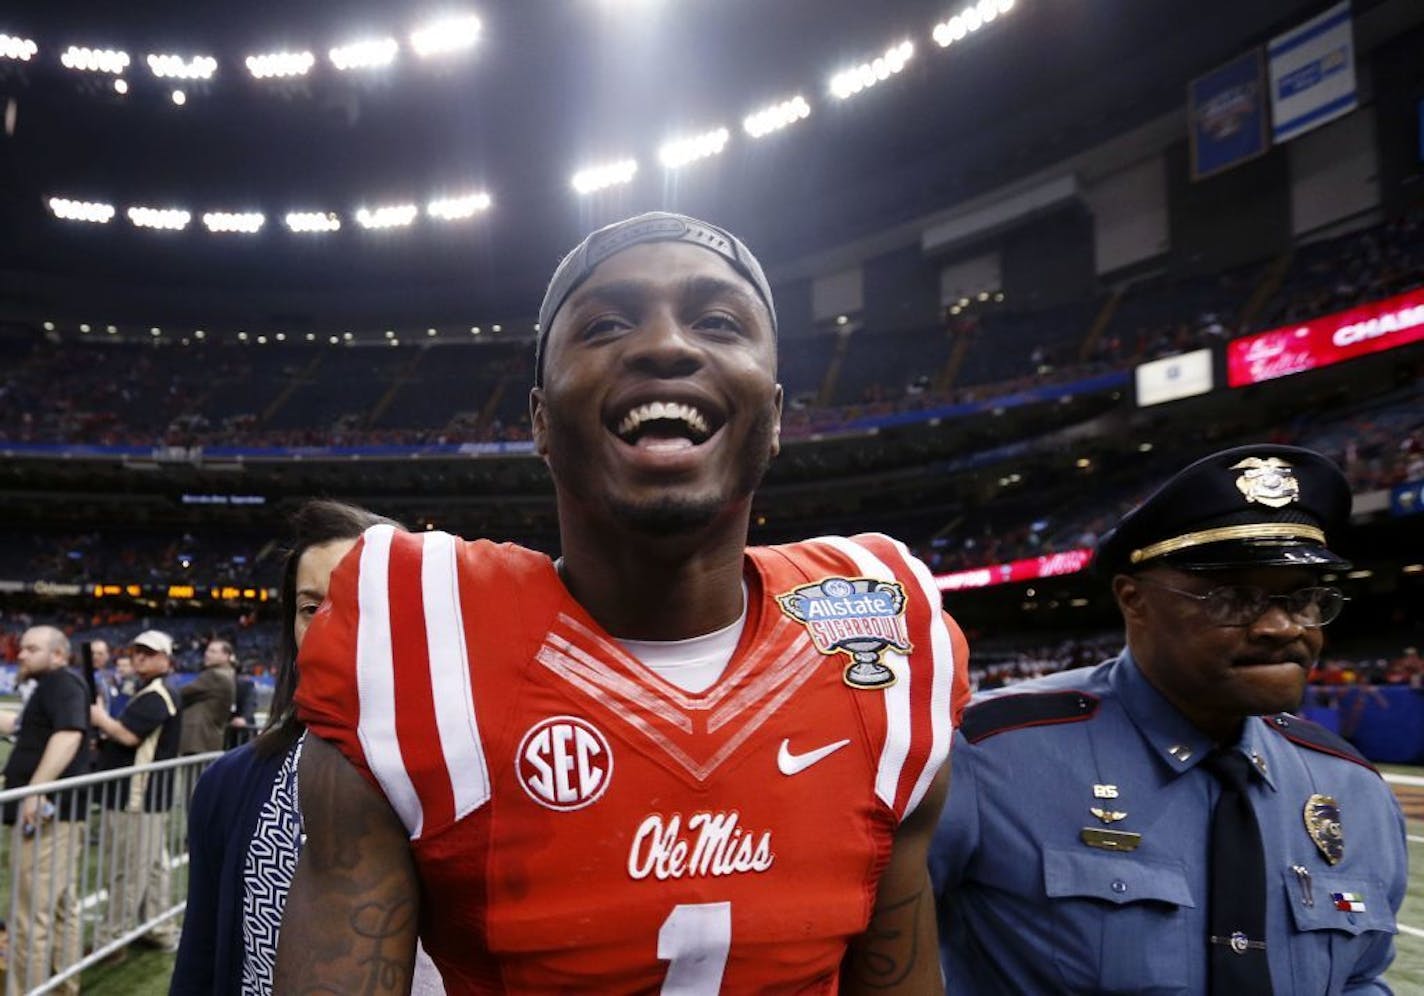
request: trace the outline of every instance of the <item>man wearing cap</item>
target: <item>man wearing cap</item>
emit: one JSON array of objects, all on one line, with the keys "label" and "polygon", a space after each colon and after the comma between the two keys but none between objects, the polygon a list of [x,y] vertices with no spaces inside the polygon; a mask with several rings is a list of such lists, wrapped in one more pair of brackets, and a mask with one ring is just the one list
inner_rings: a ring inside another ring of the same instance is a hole
[{"label": "man wearing cap", "polygon": [[[114,937],[168,909],[172,904],[168,817],[174,795],[172,771],[147,772],[105,783],[103,791],[110,852],[104,856],[110,872],[108,913],[99,926],[99,944],[107,944]],[[114,770],[174,758],[178,753],[182,725],[179,709],[164,680],[172,668],[173,640],[166,632],[148,629],[133,640],[130,651],[134,672],[141,686],[116,719],[96,702],[90,709],[90,720],[102,737],[97,770]],[[175,950],[178,936],[175,923],[168,919],[144,936],[149,943],[166,950]]]},{"label": "man wearing cap", "polygon": [[1097,669],[1060,673],[975,699],[954,739],[952,791],[932,847],[931,870],[940,899],[942,956],[952,988],[971,993],[1382,993],[1407,876],[1403,817],[1382,777],[1346,741],[1293,715],[1322,644],[1322,628],[1338,615],[1344,599],[1321,575],[1349,567],[1326,543],[1348,520],[1352,496],[1338,468],[1314,451],[1262,444],[1215,453],[1179,472],[1100,540],[1095,567],[1110,584],[1126,625],[1126,650]]},{"label": "man wearing cap", "polygon": [[[10,847],[15,856],[7,993],[25,992],[79,961],[81,926],[75,883],[87,808],[87,794],[70,790],[47,796],[33,795],[5,807],[4,822],[15,827]],[[87,690],[83,679],[69,668],[70,642],[60,629],[45,625],[28,628],[20,638],[18,678],[37,682],[18,719],[12,712],[0,713],[0,733],[17,737],[4,769],[4,786],[7,790],[87,774],[89,765]],[[79,990],[77,977],[56,990],[76,994]]]},{"label": "man wearing cap", "polygon": [[536,444],[555,481],[562,545],[559,561],[516,547],[373,527],[337,569],[301,649],[298,709],[309,730],[299,780],[307,838],[281,930],[276,987],[282,991],[405,991],[417,925],[450,993],[671,992],[934,993],[940,986],[925,852],[943,799],[951,722],[965,691],[965,646],[925,567],[887,536],[832,537],[771,548],[746,547],[752,494],[778,447],[781,402],[771,293],[758,262],[736,237],[698,220],[657,212],[591,234],[556,270],[543,305],[531,412]]}]

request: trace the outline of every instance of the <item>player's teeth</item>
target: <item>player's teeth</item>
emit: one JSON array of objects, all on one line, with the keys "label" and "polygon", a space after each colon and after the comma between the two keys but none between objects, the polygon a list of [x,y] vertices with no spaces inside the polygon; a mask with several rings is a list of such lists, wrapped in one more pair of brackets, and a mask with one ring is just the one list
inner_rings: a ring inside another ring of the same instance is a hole
[{"label": "player's teeth", "polygon": [[656,401],[639,406],[630,411],[618,425],[617,432],[621,435],[626,435],[635,431],[645,421],[666,419],[682,421],[696,432],[704,436],[709,433],[706,419],[697,409],[685,404],[673,402],[660,402]]}]

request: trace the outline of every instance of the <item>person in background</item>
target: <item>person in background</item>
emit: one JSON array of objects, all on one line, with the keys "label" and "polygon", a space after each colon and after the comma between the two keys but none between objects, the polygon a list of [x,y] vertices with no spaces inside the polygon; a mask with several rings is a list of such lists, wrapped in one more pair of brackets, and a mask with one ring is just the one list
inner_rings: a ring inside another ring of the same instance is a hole
[{"label": "person in background", "polygon": [[[305,740],[305,729],[295,713],[293,699],[298,680],[296,657],[310,620],[325,598],[331,571],[367,527],[392,521],[364,509],[330,500],[313,500],[299,509],[293,520],[293,542],[285,560],[280,591],[281,626],[278,675],[267,723],[260,736],[216,761],[199,780],[192,799],[189,824],[190,860],[187,910],[170,992],[175,996],[270,994],[273,990],[273,972],[282,913],[301,846],[302,826],[295,786],[296,770]],[[439,996],[444,990],[433,964],[423,958],[411,991],[416,996]]]},{"label": "person in background", "polygon": [[203,670],[180,689],[182,720],[182,734],[180,742],[180,756],[222,750],[225,733],[233,711],[236,691],[235,665],[236,661],[233,645],[228,640],[212,639],[204,647]]},{"label": "person in background", "polygon": [[[140,773],[104,784],[104,802],[111,829],[106,867],[111,868],[109,915],[98,927],[98,944],[103,947],[134,926],[165,912],[171,903],[171,873],[167,823],[173,799],[172,771]],[[181,733],[180,712],[164,680],[172,669],[173,640],[165,631],[147,630],[135,638],[130,649],[135,675],[142,685],[115,719],[97,701],[90,708],[91,723],[103,736],[97,769],[105,772],[177,757]],[[171,918],[158,924],[144,936],[148,943],[163,950],[174,950],[179,934]],[[122,949],[113,959],[122,961]]]},{"label": "person in background", "polygon": [[117,718],[141,685],[135,673],[131,654],[126,651],[122,651],[114,657],[111,688],[105,704],[111,717]]},{"label": "person in background", "polygon": [[[70,790],[54,799],[34,794],[5,808],[4,823],[14,826],[11,867],[14,871],[9,965],[6,975],[6,996],[28,991],[79,960],[81,925],[75,883],[88,804],[87,790]],[[4,768],[4,788],[11,789],[86,774],[89,766],[87,686],[69,666],[70,640],[53,626],[35,626],[23,633],[18,657],[20,676],[37,682],[17,721],[15,713],[0,712],[0,734],[18,736]],[[78,977],[72,977],[54,991],[72,994],[79,993]]]},{"label": "person in background", "polygon": [[940,902],[944,967],[953,989],[974,994],[1168,992],[1217,996],[1386,993],[1398,910],[1408,885],[1405,825],[1397,800],[1377,771],[1346,740],[1295,715],[1327,626],[1343,608],[1344,596],[1321,577],[1350,567],[1326,542],[1346,525],[1352,504],[1348,481],[1330,461],[1308,449],[1262,444],[1221,451],[1184,468],[1102,538],[1094,567],[1111,586],[1126,626],[1126,650],[1093,670],[1059,673],[974,700],[954,741],[952,791],[931,851],[931,868]]},{"label": "person in background", "polygon": [[247,742],[257,733],[256,718],[257,692],[256,683],[252,676],[253,662],[249,660],[239,666],[237,672],[234,704],[225,739],[226,746],[230,748]]}]

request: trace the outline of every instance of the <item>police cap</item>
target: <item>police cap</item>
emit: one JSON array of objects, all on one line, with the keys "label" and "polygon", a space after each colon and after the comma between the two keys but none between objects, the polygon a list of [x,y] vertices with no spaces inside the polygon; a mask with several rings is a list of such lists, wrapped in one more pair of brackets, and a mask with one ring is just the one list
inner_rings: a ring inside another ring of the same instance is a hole
[{"label": "police cap", "polygon": [[1351,506],[1350,484],[1335,464],[1316,452],[1299,447],[1260,444],[1228,449],[1205,457],[1176,474],[1098,541],[1094,567],[1102,574],[1128,573],[1160,564],[1188,571],[1276,566],[1295,566],[1346,569],[1350,563],[1327,548],[1327,535],[1338,533],[1348,520]]}]

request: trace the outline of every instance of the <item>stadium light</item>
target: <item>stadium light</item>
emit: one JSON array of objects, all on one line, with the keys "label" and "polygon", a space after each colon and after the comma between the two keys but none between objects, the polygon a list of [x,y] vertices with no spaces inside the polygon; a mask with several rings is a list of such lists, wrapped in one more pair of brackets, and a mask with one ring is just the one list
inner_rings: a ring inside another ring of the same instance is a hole
[{"label": "stadium light", "polygon": [[145,59],[150,70],[156,77],[165,78],[200,80],[211,79],[217,68],[217,60],[213,57],[205,55],[198,55],[188,59],[176,54],[148,54]]},{"label": "stadium light", "polygon": [[315,56],[310,51],[292,52],[281,51],[250,56],[245,59],[245,64],[250,74],[255,78],[260,79],[302,76],[310,72],[315,62]]},{"label": "stadium light", "polygon": [[749,114],[743,121],[744,131],[753,138],[759,138],[790,125],[809,116],[811,110],[807,101],[801,95],[791,98]]},{"label": "stadium light", "polygon": [[178,106],[183,106],[187,101],[186,93],[180,89],[176,89],[171,93],[171,98],[174,104]]},{"label": "stadium light", "polygon": [[942,22],[935,25],[932,34],[934,41],[942,47],[948,47],[996,19],[999,15],[1009,13],[1014,7],[1014,0],[980,0],[970,4],[959,13]]},{"label": "stadium light", "polygon": [[37,43],[30,39],[0,34],[0,58],[22,61],[28,61],[36,55],[38,51]]},{"label": "stadium light", "polygon": [[333,65],[339,70],[377,68],[389,65],[394,59],[398,50],[398,44],[394,38],[385,38],[365,40],[333,48],[329,52],[329,57]]},{"label": "stadium light", "polygon": [[478,41],[482,28],[481,20],[473,14],[434,21],[414,30],[410,36],[411,48],[421,58],[442,55],[472,47]]},{"label": "stadium light", "polygon": [[630,182],[636,174],[638,166],[636,160],[628,159],[618,162],[586,168],[574,174],[571,181],[574,189],[581,194],[588,194],[613,186]]},{"label": "stadium light", "polygon": [[374,209],[360,208],[356,213],[356,220],[364,229],[380,229],[408,226],[413,223],[418,213],[418,207],[413,204],[401,204],[381,206]]},{"label": "stadium light", "polygon": [[114,80],[113,86],[116,93],[123,95],[127,95],[130,86],[124,78],[119,78]]},{"label": "stadium light", "polygon": [[451,198],[433,200],[426,206],[426,211],[429,216],[449,221],[467,218],[489,209],[492,204],[492,197],[484,191]]},{"label": "stadium light", "polygon": [[203,224],[212,233],[236,233],[253,234],[259,231],[265,223],[265,216],[260,212],[207,212],[202,217]]},{"label": "stadium light", "polygon": [[130,56],[122,50],[94,49],[71,45],[61,56],[61,63],[67,68],[79,71],[102,72],[118,75],[124,72],[130,63]]},{"label": "stadium light", "polygon": [[134,206],[127,209],[126,214],[132,224],[138,227],[142,227],[166,230],[184,230],[192,218],[188,211],[180,209],[156,208],[144,206]]},{"label": "stadium light", "polygon": [[901,71],[913,54],[913,42],[905,40],[887,50],[884,54],[872,60],[836,74],[831,80],[830,91],[837,98],[846,99],[885,80]]},{"label": "stadium light", "polygon": [[100,202],[86,202],[57,197],[50,197],[47,203],[55,217],[65,220],[104,224],[112,220],[116,210],[113,205]]},{"label": "stadium light", "polygon": [[710,157],[722,152],[729,138],[729,131],[725,128],[720,128],[684,139],[670,141],[662,146],[659,153],[660,160],[667,169],[675,169],[701,159]]},{"label": "stadium light", "polygon": [[333,212],[290,212],[284,218],[285,223],[291,232],[329,232],[339,230],[341,226],[340,218]]}]

